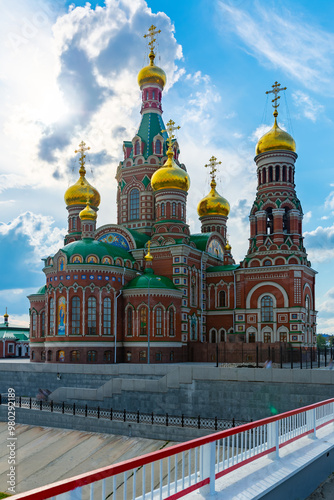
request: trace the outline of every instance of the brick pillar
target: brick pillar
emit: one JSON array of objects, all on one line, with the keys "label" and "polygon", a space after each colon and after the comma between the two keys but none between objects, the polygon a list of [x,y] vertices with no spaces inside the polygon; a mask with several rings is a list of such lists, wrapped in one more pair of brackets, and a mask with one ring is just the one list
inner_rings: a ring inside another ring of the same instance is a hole
[{"label": "brick pillar", "polygon": [[283,231],[283,221],[284,209],[273,209],[272,214],[273,212],[273,226],[274,228],[273,233],[274,231],[273,239],[275,244],[280,245],[282,244],[284,240]]},{"label": "brick pillar", "polygon": [[255,215],[257,224],[257,228],[256,241],[257,246],[263,244],[265,236],[266,236],[266,212],[264,211],[257,211]]}]

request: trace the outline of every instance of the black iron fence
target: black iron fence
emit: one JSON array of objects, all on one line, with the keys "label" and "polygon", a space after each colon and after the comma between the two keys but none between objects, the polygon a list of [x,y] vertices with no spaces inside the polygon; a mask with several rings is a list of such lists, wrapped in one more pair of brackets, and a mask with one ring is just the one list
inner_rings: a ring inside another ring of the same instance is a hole
[{"label": "black iron fence", "polygon": [[334,348],[330,347],[317,348],[317,347],[292,346],[288,344],[263,344],[232,344],[231,348],[220,344],[216,344],[215,356],[211,356],[210,361],[216,361],[216,366],[226,365],[227,366],[232,363],[241,366],[245,366],[261,368],[269,361],[277,368],[319,369],[328,368],[334,368],[333,364]]},{"label": "black iron fence", "polygon": [[[15,397],[15,407],[51,412],[82,417],[90,417],[100,419],[105,419],[113,421],[143,424],[159,425],[164,426],[204,429],[209,429],[218,431],[241,425],[248,422],[234,419],[221,419],[217,417],[211,418],[203,417],[199,415],[193,417],[185,416],[184,414],[177,416],[168,414],[147,413],[138,411],[134,412],[123,410],[119,410],[96,407],[91,407],[74,403],[57,403],[53,401],[44,401],[33,398],[25,397]],[[8,405],[8,396],[0,394],[0,405]]]}]

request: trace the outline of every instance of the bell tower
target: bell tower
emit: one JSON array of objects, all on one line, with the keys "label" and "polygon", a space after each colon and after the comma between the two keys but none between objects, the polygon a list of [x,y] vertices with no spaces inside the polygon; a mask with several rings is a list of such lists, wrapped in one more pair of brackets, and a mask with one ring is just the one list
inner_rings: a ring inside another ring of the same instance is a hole
[{"label": "bell tower", "polygon": [[256,258],[256,265],[273,265],[280,255],[279,263],[292,263],[310,266],[303,243],[302,228],[303,211],[295,190],[295,163],[297,158],[295,141],[290,135],[279,127],[277,121],[279,92],[286,90],[276,82],[268,93],[273,93],[275,97],[272,101],[274,109],[274,124],[271,130],[264,135],[257,143],[255,160],[257,167],[257,178],[258,182],[256,198],[250,214],[250,242],[247,257],[249,264]]},{"label": "bell tower", "polygon": [[273,94],[274,122],[273,126],[257,143],[255,161],[257,168],[257,193],[250,215],[250,235],[248,252],[241,265],[236,305],[257,314],[257,327],[248,320],[245,326],[245,332],[256,332],[256,339],[264,342],[269,341],[290,342],[292,346],[313,345],[316,341],[315,278],[316,272],[312,268],[303,243],[302,221],[303,211],[295,189],[295,163],[297,158],[295,141],[287,132],[280,128],[277,121],[280,92],[286,90],[277,81],[266,94]]}]

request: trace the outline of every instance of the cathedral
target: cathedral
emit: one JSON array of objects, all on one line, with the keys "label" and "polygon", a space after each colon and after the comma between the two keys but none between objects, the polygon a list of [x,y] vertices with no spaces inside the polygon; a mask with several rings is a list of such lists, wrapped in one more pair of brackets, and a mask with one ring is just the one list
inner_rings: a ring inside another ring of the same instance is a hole
[{"label": "cathedral", "polygon": [[315,275],[303,244],[302,227],[303,211],[296,193],[294,179],[297,155],[294,139],[277,125],[279,91],[285,90],[277,82],[272,86],[274,117],[273,127],[257,143],[255,157],[257,169],[257,193],[249,215],[250,226],[249,249],[243,261],[235,263],[227,236],[227,224],[230,207],[228,202],[216,189],[217,158],[212,157],[206,166],[210,169],[211,181],[209,193],[197,204],[202,233],[191,235],[187,221],[187,198],[190,185],[190,177],[184,164],[179,161],[180,147],[175,134],[178,128],[171,119],[165,126],[162,116],[162,95],[166,80],[165,72],[155,64],[154,37],[157,32],[153,25],[146,36],[150,37],[149,64],[140,70],[138,79],[141,95],[141,119],[137,133],[132,139],[123,142],[124,157],[117,168],[117,222],[97,227],[97,214],[101,200],[99,193],[86,178],[85,159],[88,148],[82,141],[78,150],[80,167],[78,181],[66,190],[65,199],[68,216],[68,229],[63,248],[44,260],[45,285],[30,297],[30,358],[32,362],[71,363],[165,363],[209,360],[208,353],[217,344],[233,344],[313,346],[316,338]]}]

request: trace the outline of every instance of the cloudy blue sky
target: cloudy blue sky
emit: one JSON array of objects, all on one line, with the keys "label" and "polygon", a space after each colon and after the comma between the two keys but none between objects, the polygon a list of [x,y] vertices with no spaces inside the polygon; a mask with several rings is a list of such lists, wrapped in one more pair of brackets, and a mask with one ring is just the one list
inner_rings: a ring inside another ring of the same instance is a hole
[{"label": "cloudy blue sky", "polygon": [[67,220],[63,195],[68,186],[77,179],[78,164],[73,151],[83,138],[91,147],[88,165],[88,177],[102,195],[98,223],[116,222],[115,185],[114,177],[117,165],[122,156],[122,140],[132,140],[140,119],[140,95],[136,77],[141,67],[146,65],[148,52],[143,35],[153,22],[160,30],[157,62],[167,72],[168,81],[163,100],[164,120],[174,119],[181,127],[178,137],[181,148],[181,159],[186,165],[192,181],[188,205],[188,216],[192,231],[200,231],[196,209],[197,203],[208,191],[208,175],[203,166],[213,154],[223,162],[218,176],[219,191],[230,201],[229,233],[235,259],[239,262],[247,251],[248,215],[256,190],[254,150],[257,139],[272,123],[272,108],[264,92],[277,80],[289,89],[281,100],[279,121],[296,139],[298,157],[296,171],[297,193],[303,205],[305,242],[312,265],[317,271],[318,332],[334,333],[334,171],[333,167],[334,27],[334,3],[330,1],[218,0],[110,0],[87,3],[79,1],[51,0],[16,0],[1,3],[0,30],[0,152],[0,315],[8,307],[12,323],[28,324],[28,303],[26,296],[44,283],[41,258],[61,248]]}]

